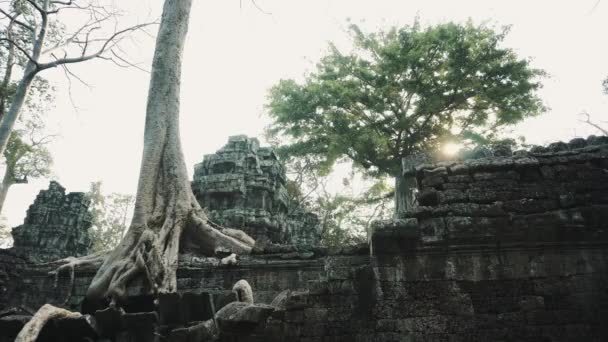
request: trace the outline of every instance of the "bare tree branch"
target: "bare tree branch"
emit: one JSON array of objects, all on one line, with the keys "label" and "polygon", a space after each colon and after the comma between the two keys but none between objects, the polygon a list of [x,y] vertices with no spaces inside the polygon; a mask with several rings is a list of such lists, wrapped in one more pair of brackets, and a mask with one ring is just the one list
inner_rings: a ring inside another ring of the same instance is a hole
[{"label": "bare tree branch", "polygon": [[251,0],[252,4],[261,12],[264,14],[268,15],[272,15],[272,13],[270,12],[268,12],[263,9],[257,4],[255,0]]},{"label": "bare tree branch", "polygon": [[96,58],[100,56],[105,52],[115,43],[115,40],[125,33],[135,31],[140,29],[140,28],[152,25],[157,24],[157,22],[151,22],[137,25],[118,31],[108,38],[99,50],[93,54],[85,55],[86,51],[86,46],[83,50],[83,54],[78,57],[69,57],[58,59],[52,62],[40,64],[38,69],[43,70],[56,67],[65,64],[70,64],[82,62]]},{"label": "bare tree branch", "polygon": [[102,28],[98,25],[112,18],[112,15],[108,15],[101,18],[96,18],[91,14],[93,20],[86,23],[78,29],[72,34],[65,41],[59,42],[54,46],[42,52],[43,54],[47,54],[55,50],[68,45],[71,43],[79,43],[78,37],[84,30],[89,29],[88,33],[87,31],[85,42],[90,42],[89,37],[93,31]]},{"label": "bare tree branch", "polygon": [[0,41],[4,41],[8,42],[11,46],[13,46],[19,50],[26,58],[36,65],[38,65],[38,63],[36,59],[26,50],[12,39],[5,37],[0,37]]},{"label": "bare tree branch", "polygon": [[597,0],[593,6],[588,12],[587,15],[589,15],[593,13],[599,4],[601,0]]},{"label": "bare tree branch", "polygon": [[[139,70],[149,74],[150,72],[151,71],[142,68],[138,65],[127,60],[119,55],[113,49],[111,50],[110,50],[113,55],[122,62],[126,64],[126,67],[132,67]],[[116,65],[116,61],[115,60],[111,58],[111,59]]]},{"label": "bare tree branch", "polygon": [[578,120],[589,125],[595,128],[601,132],[605,135],[608,135],[608,129],[606,129],[600,126],[596,123],[590,120],[590,115],[586,112],[582,112],[580,115],[584,116],[586,118],[582,120]]},{"label": "bare tree branch", "polygon": [[35,31],[35,29],[29,25],[17,19],[17,18],[19,15],[19,13],[12,15],[11,15],[2,9],[0,7],[0,13],[4,14],[5,16],[13,22],[31,31]]},{"label": "bare tree branch", "polygon": [[[71,104],[73,108],[77,113],[80,111],[80,107],[77,106],[73,97],[72,88],[72,81],[71,76],[73,76],[82,83],[83,81],[69,70],[66,65],[61,65],[62,69],[63,70],[68,82],[68,94],[70,101]],[[87,87],[89,85],[85,83],[84,83]]]}]

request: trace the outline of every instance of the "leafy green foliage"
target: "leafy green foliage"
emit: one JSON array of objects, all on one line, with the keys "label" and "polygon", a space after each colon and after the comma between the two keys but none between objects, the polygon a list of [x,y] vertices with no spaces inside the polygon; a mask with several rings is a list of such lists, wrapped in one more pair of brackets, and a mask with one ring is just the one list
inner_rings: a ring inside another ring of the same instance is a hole
[{"label": "leafy green foliage", "polygon": [[[358,179],[362,175],[354,170],[341,180],[340,190],[328,190],[330,184],[336,185],[335,174],[326,175],[319,171],[319,166],[316,161],[305,157],[288,159],[286,167],[289,180],[286,185],[289,201],[289,207],[293,210],[304,209],[314,212],[319,217],[322,230],[321,244],[330,247],[337,247],[366,241],[368,228],[373,219],[387,218],[392,210],[392,187],[387,184],[385,179]],[[363,192],[359,189],[368,189]]]},{"label": "leafy green foliage", "polygon": [[3,181],[4,184],[27,183],[29,179],[45,177],[50,176],[53,160],[47,145],[54,136],[44,134],[44,121],[36,115],[26,117],[27,121],[20,123],[21,127],[17,129],[11,134],[8,145],[4,152],[6,172]]},{"label": "leafy green foliage", "polygon": [[325,191],[317,197],[311,209],[318,214],[322,224],[322,244],[329,247],[335,247],[364,242],[367,238],[367,232],[372,221],[376,219],[387,218],[391,215],[392,196],[391,187],[383,180],[376,181],[365,191],[359,194],[344,190],[349,188],[348,178],[344,178],[344,189],[335,194]]},{"label": "leafy green foliage", "polygon": [[517,123],[526,117],[541,113],[545,109],[535,92],[542,86],[538,80],[545,73],[530,66],[529,61],[517,57],[514,51],[500,46],[508,30],[497,32],[490,27],[450,23],[424,28],[417,24],[376,33],[364,33],[356,24],[350,27],[354,45],[353,52],[343,53],[331,44],[329,52],[318,64],[316,71],[307,76],[305,82],[299,83],[293,80],[282,80],[270,90],[268,108],[273,123],[268,130],[267,135],[292,142],[280,150],[281,154],[291,156],[315,156],[323,170],[330,169],[335,162],[348,158],[371,175],[399,175],[401,157],[434,150],[447,140],[491,139],[499,128]]},{"label": "leafy green foliage", "polygon": [[88,195],[92,199],[91,207],[91,211],[93,218],[93,225],[91,230],[92,246],[92,252],[96,252],[113,249],[119,243],[127,229],[134,201],[134,196],[125,194],[112,193],[104,196],[101,189],[102,183],[99,181],[92,183]]},{"label": "leafy green foliage", "polygon": [[[32,179],[50,176],[53,159],[47,146],[54,136],[47,133],[44,116],[54,101],[54,89],[49,85],[48,81],[40,77],[35,77],[29,91],[22,109],[23,115],[19,116],[19,120],[9,137],[7,145],[3,152],[5,169],[1,187],[0,212],[8,190],[12,185],[28,183]],[[28,60],[14,45],[4,42],[8,45],[4,49],[0,49],[0,119],[4,116],[5,112],[10,106],[17,87],[17,82],[14,75],[23,69]],[[10,21],[2,21],[1,29],[4,35],[23,47],[31,47],[32,32],[23,26]],[[27,23],[31,26],[35,26],[35,20],[37,13],[30,13],[23,7],[30,7],[19,1],[12,1],[11,6],[14,13],[14,17],[22,23]],[[52,42],[54,37],[60,33],[52,26],[49,31],[49,38]]]},{"label": "leafy green foliage", "polygon": [[[3,207],[4,201],[11,185],[27,183],[31,179],[50,176],[53,160],[47,146],[54,136],[47,132],[44,115],[54,103],[54,90],[45,78],[35,77],[23,107],[24,115],[21,116],[9,138],[6,148],[3,153],[4,161],[4,175],[0,185],[0,212]],[[3,117],[13,98],[17,84],[14,78],[14,71],[22,68],[26,61],[26,57],[16,53],[16,49],[9,45],[4,49],[0,49],[0,118]],[[27,42],[31,37],[31,32],[20,26],[9,25],[1,28],[4,35],[17,42]],[[11,228],[2,226],[0,234],[0,240],[11,241],[10,233]],[[19,15],[25,14],[20,9],[20,1],[14,1],[12,5]],[[24,15],[20,19],[24,22],[31,19]]]},{"label": "leafy green foliage", "polygon": [[360,219],[352,214],[357,207],[357,202],[354,198],[337,194],[326,194],[318,198],[315,204],[315,210],[320,216],[322,228],[322,244],[329,247],[336,247],[365,241],[365,227]]},{"label": "leafy green foliage", "polygon": [[8,224],[5,217],[0,217],[0,248],[9,248],[12,246],[13,238],[12,240],[12,235],[11,233],[12,229]]}]

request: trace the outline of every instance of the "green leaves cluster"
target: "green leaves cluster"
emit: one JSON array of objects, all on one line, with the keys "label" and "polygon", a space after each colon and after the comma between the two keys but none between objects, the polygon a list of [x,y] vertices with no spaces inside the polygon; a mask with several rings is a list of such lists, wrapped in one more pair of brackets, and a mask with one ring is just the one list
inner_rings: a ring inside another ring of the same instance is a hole
[{"label": "green leaves cluster", "polygon": [[378,179],[360,178],[361,174],[354,170],[341,179],[341,185],[339,190],[328,190],[328,188],[338,186],[337,181],[333,175],[327,175],[319,170],[318,160],[303,157],[287,159],[286,168],[289,180],[286,185],[290,210],[295,211],[303,209],[314,212],[319,217],[321,228],[321,242],[324,246],[337,247],[366,241],[368,228],[374,219],[387,218],[392,215],[393,194],[392,187],[386,183],[386,179]]},{"label": "green leaves cluster", "polygon": [[[4,152],[5,165],[6,169],[3,184],[8,185],[20,183],[28,183],[29,179],[33,179],[47,177],[51,174],[51,169],[53,161],[48,145],[56,136],[48,133],[43,116],[45,108],[40,108],[34,103],[26,105],[27,114],[22,117],[18,123],[18,127],[11,133],[7,147]],[[35,88],[32,96],[43,100],[49,96],[47,90],[39,94],[40,89]]]},{"label": "green leaves cluster", "polygon": [[12,241],[13,241],[11,233],[12,229],[8,224],[5,217],[0,217],[0,249],[9,248],[12,246]]},{"label": "green leaves cluster", "polygon": [[349,178],[344,178],[344,189],[335,194],[324,191],[315,199],[311,209],[318,214],[321,221],[322,233],[322,244],[329,247],[336,247],[363,242],[367,241],[367,232],[372,221],[376,219],[389,218],[392,214],[392,205],[393,201],[391,187],[382,179],[375,181],[362,193],[345,190],[350,188]]},{"label": "green leaves cluster", "polygon": [[268,131],[268,135],[292,142],[281,151],[283,155],[296,156],[311,155],[321,159],[326,167],[346,157],[373,175],[396,175],[400,171],[400,158],[416,153],[432,151],[447,140],[465,140],[469,137],[488,137],[501,127],[517,123],[526,117],[541,113],[545,108],[535,92],[541,87],[539,79],[545,72],[531,67],[528,60],[518,58],[513,50],[500,46],[508,30],[497,31],[484,25],[469,24],[448,23],[426,28],[417,24],[375,33],[364,33],[356,24],[350,27],[354,45],[352,52],[344,53],[331,44],[329,52],[318,64],[316,71],[307,76],[303,84],[292,80],[282,80],[270,90],[268,109],[273,122]]},{"label": "green leaves cluster", "polygon": [[119,244],[128,227],[130,217],[135,200],[133,195],[126,194],[112,193],[108,195],[104,195],[101,189],[102,185],[101,181],[92,182],[88,195],[92,201],[91,206],[91,211],[93,218],[93,224],[91,230],[92,252],[98,252],[112,249]]}]

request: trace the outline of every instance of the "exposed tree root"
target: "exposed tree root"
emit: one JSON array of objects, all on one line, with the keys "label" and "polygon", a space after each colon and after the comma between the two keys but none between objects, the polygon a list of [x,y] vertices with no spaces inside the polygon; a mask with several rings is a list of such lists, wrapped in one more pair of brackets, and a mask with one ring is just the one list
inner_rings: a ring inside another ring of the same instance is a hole
[{"label": "exposed tree root", "polygon": [[[177,267],[177,254],[171,246],[179,247],[179,252],[190,252],[207,256],[213,256],[219,253],[231,253],[241,255],[250,253],[256,241],[242,231],[223,227],[219,230],[207,223],[205,215],[196,208],[197,202],[192,209],[179,220],[174,216],[169,224],[175,225],[169,230],[177,234],[173,238],[169,233],[162,239],[150,229],[142,229],[137,242],[133,243],[126,238],[114,251],[105,251],[82,257],[69,257],[48,264],[61,264],[56,269],[48,273],[55,276],[55,287],[62,272],[70,272],[70,288],[73,288],[74,276],[75,269],[98,269],[99,271],[89,289],[87,297],[96,299],[107,298],[120,301],[126,297],[127,287],[136,276],[143,276],[146,294],[156,294],[160,292],[170,292],[176,290],[175,274]],[[234,264],[237,255],[231,255],[225,258],[227,263]],[[108,267],[106,263],[113,259],[112,265]],[[69,300],[72,293],[68,293],[65,302]],[[174,256],[169,257],[166,252],[171,252]],[[175,244],[178,235],[181,241]],[[167,242],[168,237],[172,242]],[[124,246],[134,246],[129,248]]]},{"label": "exposed tree root", "polygon": [[250,254],[255,242],[252,238],[242,231],[234,229],[226,228],[216,229],[211,226],[202,212],[195,212],[193,211],[190,216],[190,223],[182,238],[183,250],[210,256],[217,254],[219,252],[227,252],[234,253],[238,255],[246,254]]},{"label": "exposed tree root", "polygon": [[[140,274],[144,280],[145,292],[149,294],[175,291],[175,274],[177,266],[177,254],[174,248],[166,248],[181,245],[179,250],[210,256],[220,253],[249,254],[256,242],[242,231],[227,228],[217,229],[207,223],[205,215],[194,207],[178,221],[174,215],[170,222],[174,228],[169,230],[174,232],[176,236],[168,234],[162,239],[150,229],[142,228],[138,240],[134,243],[127,238],[113,251],[105,251],[82,257],[68,257],[48,264],[59,264],[58,268],[48,273],[55,276],[55,287],[60,273],[68,271],[70,275],[70,288],[73,288],[74,276],[75,269],[99,269],[98,273],[90,287],[87,296],[91,298],[110,298],[114,300],[120,300],[126,297],[127,287],[130,281]],[[229,255],[227,262],[236,260],[234,255]],[[65,303],[69,300],[72,293],[68,293]],[[170,250],[174,256],[170,257],[166,254]],[[113,260],[111,266],[106,265],[109,260]],[[176,244],[178,237],[181,242]],[[172,281],[164,282],[173,277]],[[182,230],[182,234],[176,234]]]},{"label": "exposed tree root", "polygon": [[75,272],[75,268],[97,270],[104,261],[109,251],[102,251],[87,256],[79,257],[69,257],[51,262],[46,264],[53,265],[61,264],[54,270],[49,272],[49,275],[55,275],[54,283],[55,289],[58,285],[58,279],[60,274],[65,271],[69,271],[70,277],[70,283],[68,287],[68,292],[64,301],[63,304],[66,305],[70,299],[74,288]]},{"label": "exposed tree root", "polygon": [[[213,256],[220,252],[226,252],[240,254],[249,254],[255,241],[241,231],[227,230],[221,232],[208,225],[204,216],[200,217],[202,213],[194,208],[179,219],[174,215],[169,223],[164,224],[160,236],[145,228],[133,248],[124,249],[120,248],[116,249],[126,251],[126,255],[121,253],[114,253],[107,261],[114,260],[109,268],[102,267],[90,287],[87,296],[92,297],[110,297],[114,299],[121,299],[125,297],[127,284],[137,275],[143,275],[146,291],[151,294],[156,294],[160,292],[172,292],[176,290],[176,281],[177,259],[179,251],[189,251],[208,256]],[[165,230],[169,230],[167,234],[162,234]]]},{"label": "exposed tree root", "polygon": [[48,273],[55,276],[55,284],[56,286],[59,274],[65,271],[69,271],[72,279],[74,278],[74,269],[79,268],[97,269],[103,263],[109,252],[110,251],[102,251],[93,254],[81,257],[69,257],[51,262],[50,265],[54,265],[61,264],[54,270]]},{"label": "exposed tree root", "polygon": [[35,342],[38,336],[48,321],[57,318],[78,318],[82,316],[82,314],[55,307],[49,304],[45,304],[40,308],[32,318],[22,329],[16,338],[14,342]]},{"label": "exposed tree root", "polygon": [[249,254],[256,242],[242,231],[225,228],[215,228],[209,224],[207,218],[192,192],[181,147],[179,129],[179,100],[182,57],[192,0],[165,0],[153,62],[148,99],[143,153],[133,218],[130,227],[118,246],[104,257],[79,258],[71,259],[64,267],[73,270],[74,266],[101,264],[87,292],[87,298],[92,304],[109,298],[115,303],[125,299],[128,285],[141,284],[140,294],[153,294],[176,291],[176,275],[179,252],[191,252],[211,256],[228,253]]},{"label": "exposed tree root", "polygon": [[[56,269],[48,273],[55,276],[55,287],[60,273],[68,271],[70,275],[70,290],[74,286],[74,269],[94,269],[99,271],[88,290],[87,297],[95,299],[107,298],[120,301],[126,297],[127,287],[136,276],[143,278],[144,292],[150,294],[161,292],[171,292],[176,290],[175,274],[177,267],[177,257],[179,252],[188,252],[210,256],[220,253],[230,253],[241,255],[250,253],[256,241],[240,230],[226,228],[216,229],[207,223],[205,215],[197,207],[199,203],[194,203],[189,211],[179,219],[174,215],[163,225],[171,234],[162,234],[163,238],[147,227],[134,230],[141,232],[136,242],[131,239],[134,235],[127,236],[114,251],[105,251],[82,257],[68,257],[48,264],[61,264]],[[236,255],[231,255],[225,258],[226,265],[236,263]],[[72,290],[65,299],[64,304],[69,301]]]}]

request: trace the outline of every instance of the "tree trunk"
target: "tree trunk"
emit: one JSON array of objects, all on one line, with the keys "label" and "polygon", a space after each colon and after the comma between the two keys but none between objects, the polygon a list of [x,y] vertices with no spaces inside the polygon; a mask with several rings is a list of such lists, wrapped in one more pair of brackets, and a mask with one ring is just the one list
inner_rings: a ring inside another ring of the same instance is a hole
[{"label": "tree trunk", "polygon": [[395,178],[395,218],[400,218],[405,213],[412,210],[415,205],[415,190],[417,187],[417,182],[414,176],[405,177],[401,175],[397,175]]},{"label": "tree trunk", "polygon": [[[0,121],[0,156],[4,153],[15,124],[19,116],[31,85],[37,73],[39,72],[38,63],[46,37],[48,24],[48,20],[47,16],[43,16],[40,26],[40,30],[37,35],[33,47],[32,52],[28,59],[22,78],[19,82],[9,108],[8,112],[4,115]],[[39,5],[45,11],[48,9],[50,0],[45,0]]]},{"label": "tree trunk", "polygon": [[242,232],[229,229],[217,230],[207,224],[207,219],[192,192],[181,147],[179,129],[179,100],[182,57],[192,0],[166,0],[157,38],[148,97],[144,139],[144,148],[133,217],[129,229],[118,246],[105,259],[94,278],[87,292],[87,299],[95,301],[105,298],[120,300],[125,297],[126,286],[136,280],[143,280],[141,291],[148,294],[163,292],[172,292],[176,290],[176,274],[179,250],[213,255],[219,250],[241,254],[249,253],[255,241]]},{"label": "tree trunk", "polygon": [[22,79],[20,80],[8,111],[2,118],[0,121],[0,156],[4,151],[8,144],[9,139],[27,96],[29,89],[35,77],[35,72],[29,66],[30,62]]},{"label": "tree trunk", "polygon": [[[8,51],[5,72],[1,85],[2,92],[2,96],[0,98],[0,121],[4,115],[6,109],[6,105],[8,98],[8,89],[12,76],[12,72],[14,67],[15,47],[13,44],[9,44],[9,49]],[[12,29],[15,21],[11,21],[7,28],[7,37],[12,40]]]},{"label": "tree trunk", "polygon": [[9,188],[14,184],[13,174],[12,174],[10,165],[6,165],[6,167],[2,182],[0,185],[0,214],[2,213],[3,207],[4,204],[6,199]]}]

